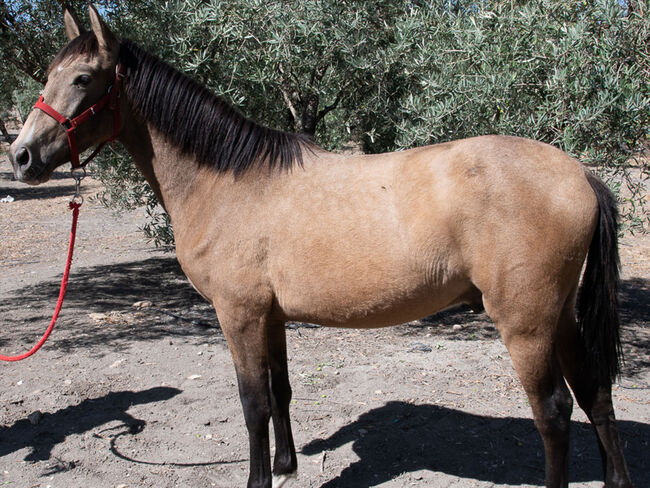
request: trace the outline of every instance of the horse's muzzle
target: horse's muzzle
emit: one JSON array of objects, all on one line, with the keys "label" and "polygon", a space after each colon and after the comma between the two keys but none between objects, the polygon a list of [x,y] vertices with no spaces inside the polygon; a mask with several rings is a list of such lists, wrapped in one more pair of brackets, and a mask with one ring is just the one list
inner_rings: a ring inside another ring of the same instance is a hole
[{"label": "horse's muzzle", "polygon": [[32,152],[27,146],[20,146],[16,148],[10,147],[8,155],[10,161],[13,167],[14,175],[17,180],[29,184],[36,185],[48,180],[50,175],[46,175],[45,166],[37,155],[35,158]]}]

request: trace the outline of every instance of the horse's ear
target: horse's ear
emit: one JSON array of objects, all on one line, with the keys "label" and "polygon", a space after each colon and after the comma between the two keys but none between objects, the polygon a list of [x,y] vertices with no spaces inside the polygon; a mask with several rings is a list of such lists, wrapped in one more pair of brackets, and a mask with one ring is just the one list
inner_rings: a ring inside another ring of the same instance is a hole
[{"label": "horse's ear", "polygon": [[71,41],[80,35],[83,31],[78,22],[75,15],[73,14],[66,8],[64,12],[64,23],[67,37],[69,41]]},{"label": "horse's ear", "polygon": [[119,50],[119,43],[117,39],[105,23],[104,23],[95,7],[91,4],[89,7],[89,13],[92,29],[99,43],[100,50],[112,57],[117,58]]}]

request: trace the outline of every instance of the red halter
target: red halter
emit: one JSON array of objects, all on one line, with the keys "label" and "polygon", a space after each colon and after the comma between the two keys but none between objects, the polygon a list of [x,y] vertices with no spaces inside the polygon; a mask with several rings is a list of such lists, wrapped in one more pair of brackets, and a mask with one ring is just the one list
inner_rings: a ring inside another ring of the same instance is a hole
[{"label": "red halter", "polygon": [[[99,101],[76,117],[69,119],[62,115],[49,105],[45,103],[42,94],[34,107],[41,110],[53,118],[66,130],[71,156],[71,164],[73,169],[85,167],[99,152],[107,142],[111,142],[115,140],[121,127],[121,123],[119,109],[119,98],[121,81],[125,76],[125,69],[123,65],[117,64],[114,82],[109,88],[107,92]],[[76,136],[75,132],[78,126],[101,111],[106,105],[113,113],[113,133],[111,137],[98,145],[91,155],[81,164],[79,160],[79,154]]]}]

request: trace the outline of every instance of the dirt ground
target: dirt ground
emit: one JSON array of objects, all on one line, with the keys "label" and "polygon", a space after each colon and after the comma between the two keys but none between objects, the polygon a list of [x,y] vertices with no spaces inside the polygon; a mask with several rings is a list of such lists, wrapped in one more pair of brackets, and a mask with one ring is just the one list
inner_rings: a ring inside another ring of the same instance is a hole
[{"label": "dirt ground", "polygon": [[[81,210],[75,260],[64,308],[52,337],[40,352],[23,362],[0,364],[0,486],[35,488],[242,487],[247,477],[247,442],[232,363],[212,308],[189,287],[172,255],[156,251],[144,241],[137,228],[145,221],[142,211],[116,215],[89,198],[101,188],[91,178],[84,182],[86,201]],[[292,417],[299,458],[299,477],[291,487],[349,488],[543,486],[543,453],[526,398],[495,329],[486,316],[454,310],[394,328],[361,331],[292,326],[288,331],[290,372],[294,393]],[[0,163],[0,199],[10,194],[16,201],[0,204],[0,349],[3,354],[25,352],[47,327],[55,303],[64,262],[71,216],[67,204],[74,182],[62,172],[45,186],[28,187],[12,181],[9,163],[3,157]],[[613,395],[631,474],[638,487],[650,486],[648,459],[650,436],[650,331],[650,237],[629,237],[622,239],[624,344],[627,361]],[[572,418],[571,477],[573,487],[602,487],[602,475],[595,439],[583,413],[576,408]],[[133,308],[138,301],[152,301],[151,307]]]}]

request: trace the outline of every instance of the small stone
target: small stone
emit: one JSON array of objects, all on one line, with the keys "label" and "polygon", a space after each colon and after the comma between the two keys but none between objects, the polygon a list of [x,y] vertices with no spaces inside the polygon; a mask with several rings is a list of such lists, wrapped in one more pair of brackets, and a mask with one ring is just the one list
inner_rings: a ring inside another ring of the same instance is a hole
[{"label": "small stone", "polygon": [[213,435],[211,434],[206,434],[205,437],[206,440],[211,440],[213,437]]},{"label": "small stone", "polygon": [[110,368],[115,368],[119,366],[124,360],[122,359],[118,360],[117,360],[108,367]]},{"label": "small stone", "polygon": [[198,379],[202,377],[203,376],[198,374],[194,374],[187,377],[188,380],[193,380]]},{"label": "small stone", "polygon": [[40,411],[37,410],[29,415],[28,418],[29,422],[33,425],[37,425],[40,421],[42,419],[43,415]]},{"label": "small stone", "polygon": [[96,322],[100,322],[108,319],[108,315],[104,313],[91,313],[87,315]]},{"label": "small stone", "polygon": [[456,325],[453,325],[452,330],[457,331],[461,330],[462,329],[462,325],[458,324],[454,324]]},{"label": "small stone", "polygon": [[69,379],[65,379],[67,380],[64,380],[64,384],[67,385],[71,385],[72,383],[73,382]]},{"label": "small stone", "polygon": [[114,488],[128,488],[128,485],[124,484],[119,484]]},{"label": "small stone", "polygon": [[433,349],[429,346],[423,343],[415,342],[410,345],[411,347],[408,352],[431,352]]},{"label": "small stone", "polygon": [[134,303],[133,303],[132,307],[135,308],[141,309],[144,308],[148,308],[153,306],[153,303],[150,301],[147,300],[143,301],[138,301]]}]

